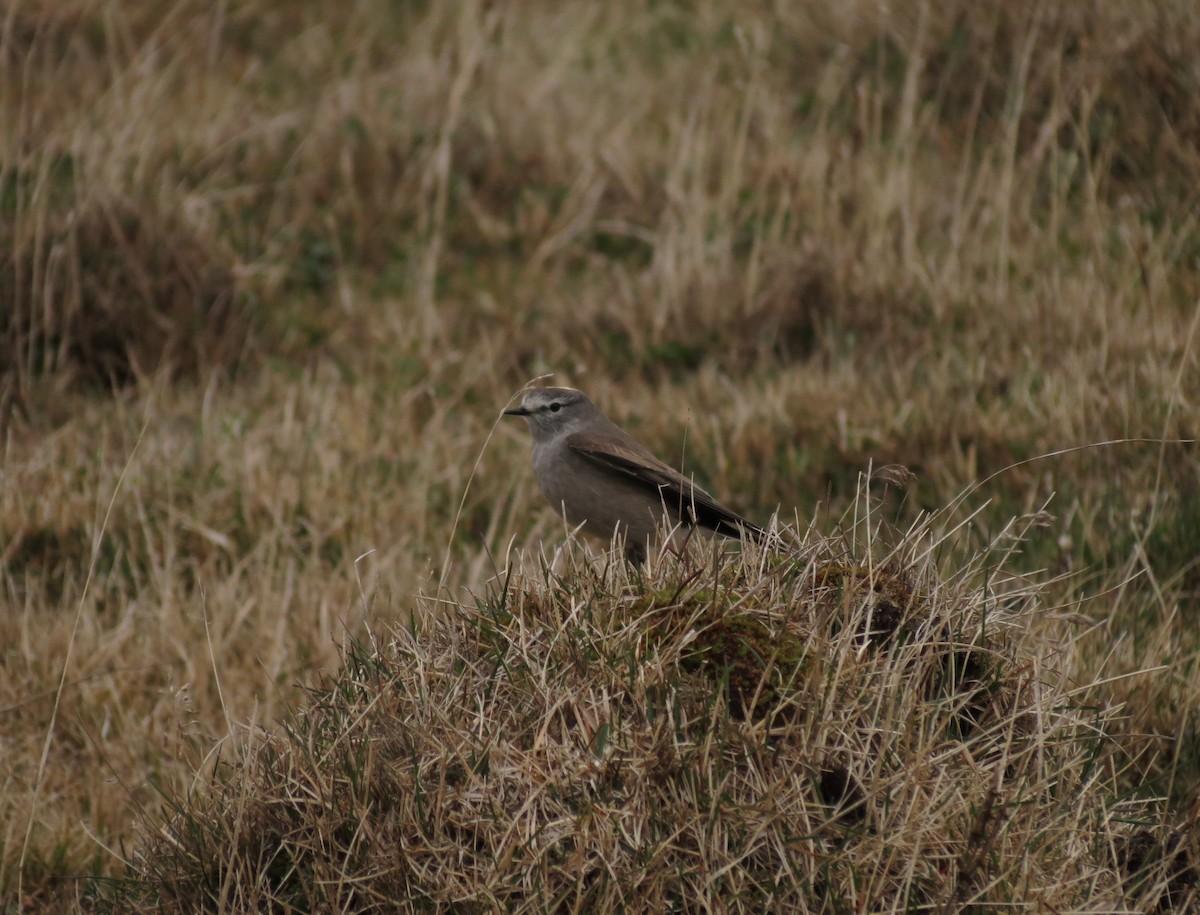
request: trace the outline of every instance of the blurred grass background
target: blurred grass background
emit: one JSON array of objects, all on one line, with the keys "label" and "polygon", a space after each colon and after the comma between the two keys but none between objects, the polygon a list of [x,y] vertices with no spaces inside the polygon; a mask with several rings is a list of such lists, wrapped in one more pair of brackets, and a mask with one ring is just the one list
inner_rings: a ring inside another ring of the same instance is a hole
[{"label": "blurred grass background", "polygon": [[1063,670],[1083,678],[1162,668],[1111,684],[1110,702],[1125,705],[1132,794],[1166,795],[1180,812],[1196,805],[1200,465],[1194,444],[1128,443],[1039,456],[1109,439],[1190,440],[1196,438],[1200,301],[1200,10],[1185,0],[1019,3],[540,3],[110,2],[13,2],[0,17],[0,640],[0,900],[45,905],[77,890],[73,877],[116,874],[136,821],[206,768],[220,740],[248,722],[270,727],[318,674],[339,665],[338,644],[370,619],[405,619],[417,591],[482,586],[510,541],[532,546],[562,530],[536,494],[522,428],[491,425],[509,397],[535,374],[578,386],[665,458],[684,454],[703,482],[744,513],[837,525],[868,465],[906,464],[919,482],[888,508],[899,526],[988,478],[962,507],[982,545],[1013,516],[1046,508],[1053,517],[1025,543],[1017,565],[1053,578],[1057,606],[1104,622],[1074,645]]}]

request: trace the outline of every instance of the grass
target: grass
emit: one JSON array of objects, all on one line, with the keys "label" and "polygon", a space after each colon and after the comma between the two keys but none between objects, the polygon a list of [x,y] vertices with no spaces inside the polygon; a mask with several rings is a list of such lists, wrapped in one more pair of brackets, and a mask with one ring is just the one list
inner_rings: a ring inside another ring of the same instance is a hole
[{"label": "grass", "polygon": [[[962,910],[1010,901],[1050,911],[1179,908],[1195,893],[1197,783],[1197,359],[1200,15],[1183,0],[983,7],[954,0],[905,6],[658,4],[479,5],[70,3],[13,5],[0,20],[0,632],[0,905],[13,909],[213,907],[372,908],[400,896],[489,908],[685,907],[734,898],[813,911]],[[521,427],[493,423],[511,393],[544,372],[581,387],[632,432],[750,517],[788,519],[796,540],[777,554],[659,564],[641,576],[574,556],[553,574],[520,557],[559,547],[563,526],[539,503]],[[884,465],[909,467],[915,483],[883,485]]]},{"label": "grass", "polygon": [[[1096,704],[1095,687],[1064,682],[1055,657],[1078,623],[1043,620],[1040,589],[974,557],[956,555],[932,518],[885,549],[866,523],[854,532],[868,542],[812,536],[780,551],[661,561],[639,574],[618,562],[599,567],[572,557],[564,571],[513,571],[474,604],[428,612],[424,626],[393,630],[389,641],[350,645],[344,667],[281,732],[243,745],[210,786],[193,793],[143,846],[113,902],[117,909],[270,908],[373,910],[404,900],[414,907],[591,911],[720,907],[816,910],[948,910],[1016,903],[1102,911],[1127,901],[1183,900],[1196,877],[1169,852],[1193,841],[1179,833],[1159,836],[1154,802],[1121,796],[1124,759],[1109,736],[1114,712]],[[959,572],[943,580],[932,558],[941,552]],[[1128,864],[1133,845],[1149,852],[1140,868]]]}]

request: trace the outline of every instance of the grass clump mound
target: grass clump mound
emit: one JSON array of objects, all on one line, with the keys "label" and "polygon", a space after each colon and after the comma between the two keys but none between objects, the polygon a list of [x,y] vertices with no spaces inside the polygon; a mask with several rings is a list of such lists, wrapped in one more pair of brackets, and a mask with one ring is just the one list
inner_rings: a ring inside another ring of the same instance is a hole
[{"label": "grass clump mound", "polygon": [[430,612],[420,624],[350,648],[344,668],[281,732],[250,742],[149,832],[109,900],[123,910],[193,911],[448,909],[459,911],[959,911],[1005,905],[1088,911],[1180,905],[1195,897],[1194,838],[1166,828],[1162,810],[1117,794],[1122,759],[1106,734],[1116,713],[1054,669],[1061,640],[1034,584],[1003,572],[984,550],[947,570],[947,541],[929,520],[884,545],[878,533],[823,539],[811,534],[769,551],[663,557],[644,571],[568,558],[565,571],[510,569],[483,599]]}]

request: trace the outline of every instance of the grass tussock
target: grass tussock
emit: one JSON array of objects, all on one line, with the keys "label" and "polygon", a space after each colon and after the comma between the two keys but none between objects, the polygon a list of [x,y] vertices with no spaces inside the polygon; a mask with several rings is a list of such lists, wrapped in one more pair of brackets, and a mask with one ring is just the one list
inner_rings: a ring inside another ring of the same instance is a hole
[{"label": "grass tussock", "polygon": [[0,374],[27,388],[36,378],[54,377],[57,390],[73,383],[123,387],[161,371],[177,377],[234,366],[242,353],[250,323],[244,307],[239,302],[230,263],[177,220],[126,200],[88,200],[78,207],[54,214],[36,244],[23,248],[9,238],[0,241],[10,253],[0,272],[0,294],[11,306],[0,347]]},{"label": "grass tussock", "polygon": [[[319,853],[291,871],[261,836],[244,847],[271,865],[269,880],[228,848],[211,846],[213,871],[175,847],[178,883],[154,873],[135,839],[139,823],[161,823],[166,797],[213,835],[242,835],[211,806],[218,790],[288,837],[346,853],[381,846],[327,826],[298,789],[280,789],[287,771],[339,803],[344,742],[308,731],[321,715],[354,749],[380,745],[368,708],[401,713],[383,686],[352,727],[337,686],[412,674],[395,668],[402,651],[461,659],[465,686],[486,667],[471,645],[491,637],[500,658],[541,651],[599,766],[618,744],[600,738],[588,703],[611,710],[623,747],[641,748],[641,700],[622,650],[680,700],[657,719],[661,742],[710,767],[686,786],[668,765],[679,803],[732,779],[741,811],[712,794],[706,819],[685,818],[687,843],[609,822],[596,860],[628,869],[630,847],[661,859],[740,862],[704,879],[743,880],[748,892],[858,893],[945,909],[970,898],[1017,900],[1023,885],[1102,909],[1122,881],[1135,907],[1184,905],[1200,786],[1200,14],[1191,0],[981,3],[9,3],[0,13],[0,909],[69,909],[94,902],[96,881],[128,876],[128,861],[169,901],[172,885],[349,899],[351,874],[314,880]],[[435,620],[416,619],[427,649],[391,628],[486,592],[499,554],[560,543],[563,526],[540,501],[521,429],[495,423],[509,395],[533,376],[584,388],[623,427],[747,516],[812,518],[812,533],[782,567],[669,565],[640,580],[581,568],[559,581],[520,577],[504,592]],[[584,833],[562,825],[596,791],[607,811],[639,796],[596,775],[568,806],[496,811],[528,828],[550,822],[543,845],[480,827],[479,847],[512,851],[504,880],[517,895],[535,873],[569,878],[559,848],[586,862]],[[907,467],[916,483],[882,492],[871,517],[913,535],[899,553],[825,519],[854,516],[868,467]],[[454,870],[379,865],[429,892],[485,870],[482,850]],[[502,720],[567,745],[567,727],[531,692],[530,719]],[[552,620],[576,620],[587,608],[568,603],[573,592],[606,611],[573,649]],[[216,748],[229,763],[242,729],[263,728],[270,756],[246,749],[210,786]],[[1049,762],[1060,762],[1083,810],[1063,820]],[[944,517],[948,555],[924,556],[922,518]],[[576,664],[569,682],[558,653],[604,645],[607,661]],[[771,796],[805,817],[811,833],[768,821]],[[1080,781],[1076,739],[1090,727],[1093,779]],[[470,891],[479,907],[502,899],[498,876]],[[751,747],[788,747],[803,776]],[[282,830],[285,795],[312,832]],[[885,838],[895,824],[905,848],[930,851],[910,864]],[[797,848],[838,864],[819,880]],[[372,807],[344,815],[384,835]],[[761,864],[768,847],[804,880]],[[845,711],[845,732],[805,710]],[[1060,849],[1068,878],[1041,880]],[[401,778],[386,754],[366,757],[373,769]],[[915,799],[940,832],[921,835]],[[1031,826],[1023,802],[1059,827]],[[316,740],[319,766],[294,755]],[[471,764],[456,784],[479,790]]]},{"label": "grass tussock", "polygon": [[983,553],[946,563],[956,540],[928,520],[885,546],[877,529],[829,539],[811,534],[781,551],[663,556],[646,571],[571,557],[566,572],[507,570],[476,603],[438,608],[419,625],[350,648],[343,671],[315,692],[281,733],[245,741],[221,767],[216,781],[174,804],[170,816],[139,850],[114,902],[121,910],[282,909],[360,911],[454,907],[470,911],[734,910],[950,912],[1013,905],[1051,911],[1161,910],[1190,905],[1196,896],[1196,838],[1185,833],[1158,837],[1156,804],[1119,795],[1120,769],[1129,763],[1111,741],[1116,709],[1098,702],[1097,686],[1069,683],[1059,668],[1071,625],[1046,621],[1043,589],[1011,574]]}]

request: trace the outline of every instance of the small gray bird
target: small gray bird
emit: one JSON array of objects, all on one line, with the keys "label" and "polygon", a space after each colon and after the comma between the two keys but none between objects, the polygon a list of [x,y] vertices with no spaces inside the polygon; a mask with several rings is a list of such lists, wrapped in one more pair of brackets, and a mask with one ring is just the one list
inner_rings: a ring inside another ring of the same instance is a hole
[{"label": "small gray bird", "polygon": [[765,531],[718,503],[710,494],[681,475],[605,417],[583,392],[572,388],[544,387],[529,390],[518,407],[506,409],[504,414],[524,417],[532,433],[534,470],[543,496],[569,523],[608,543],[616,532],[624,537],[626,558],[635,565],[644,562],[663,525],[704,528],[738,540],[745,536],[761,540]]}]

